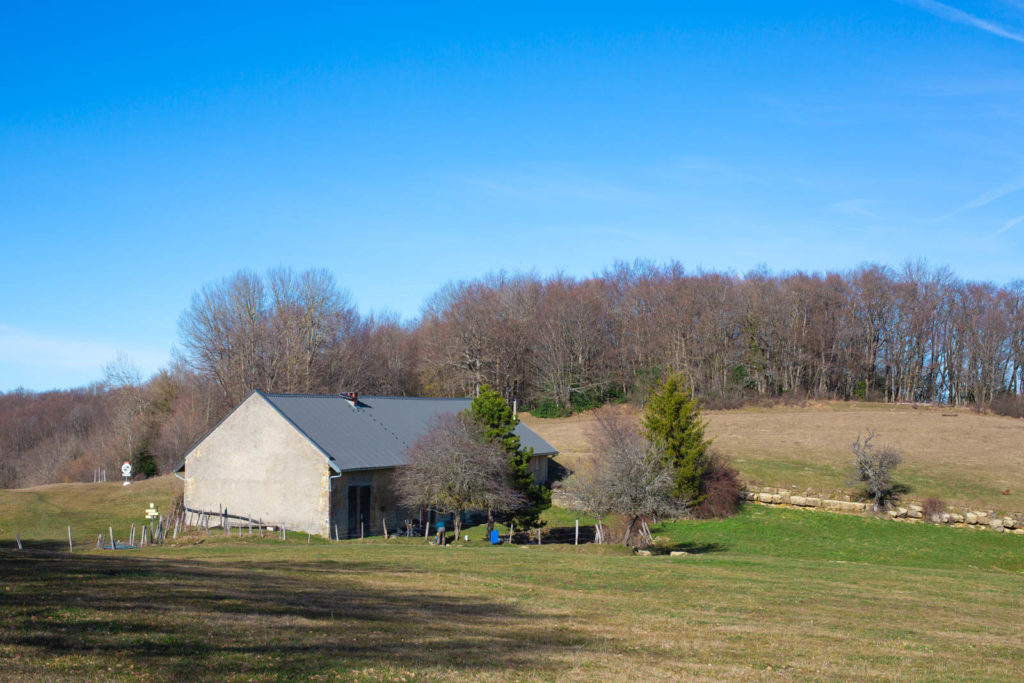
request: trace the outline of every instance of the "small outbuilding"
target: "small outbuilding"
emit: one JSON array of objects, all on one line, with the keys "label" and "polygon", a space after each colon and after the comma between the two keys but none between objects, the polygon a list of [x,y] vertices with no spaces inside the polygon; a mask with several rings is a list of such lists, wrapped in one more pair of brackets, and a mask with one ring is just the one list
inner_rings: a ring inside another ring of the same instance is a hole
[{"label": "small outbuilding", "polygon": [[[274,394],[254,391],[193,447],[177,470],[184,483],[184,503],[187,509],[214,512],[226,509],[229,515],[325,536],[355,537],[382,533],[384,525],[395,531],[410,515],[398,505],[391,486],[393,472],[404,464],[407,450],[427,431],[436,415],[460,413],[470,407],[471,400],[372,396],[362,397],[355,394],[325,395]],[[515,428],[524,447],[533,448],[531,467],[536,482],[547,484],[549,458],[558,453],[553,447],[521,423]]]}]

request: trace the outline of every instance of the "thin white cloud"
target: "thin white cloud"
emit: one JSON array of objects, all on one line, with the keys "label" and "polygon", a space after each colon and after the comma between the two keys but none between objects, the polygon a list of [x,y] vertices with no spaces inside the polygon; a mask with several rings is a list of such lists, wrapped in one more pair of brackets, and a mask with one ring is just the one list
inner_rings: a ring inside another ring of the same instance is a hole
[{"label": "thin white cloud", "polygon": [[680,175],[688,181],[695,179],[735,184],[740,183],[751,183],[766,186],[772,184],[763,177],[747,171],[724,161],[710,157],[685,156],[679,158],[667,168],[666,174],[670,179],[679,180]]},{"label": "thin white cloud", "polygon": [[1004,224],[996,231],[996,235],[1002,234],[1020,223],[1024,222],[1024,215],[1020,215],[1008,221]]},{"label": "thin white cloud", "polygon": [[969,210],[981,207],[1005,196],[1018,191],[1024,188],[1024,175],[1010,182],[998,187],[985,192],[975,199],[969,202],[959,209],[961,211]]},{"label": "thin white cloud", "polygon": [[[100,380],[105,365],[112,361],[119,353],[124,353],[148,376],[168,361],[167,354],[144,348],[127,349],[122,345],[91,340],[73,339],[43,335],[27,330],[0,325],[0,356],[5,367],[18,367],[24,374],[33,374],[36,369],[51,374],[56,373],[75,378],[67,385],[80,384],[83,377]],[[14,387],[0,386],[0,391]]]},{"label": "thin white cloud", "polygon": [[870,203],[871,200],[861,199],[851,199],[838,202],[832,205],[833,208],[847,216],[864,218],[877,219],[881,218],[876,213],[867,208],[866,204]]},{"label": "thin white cloud", "polygon": [[635,232],[611,227],[601,227],[597,229],[602,233],[613,236],[627,238],[631,240],[639,242],[643,240],[643,236]]},{"label": "thin white cloud", "polygon": [[531,201],[547,201],[563,199],[571,199],[617,203],[622,202],[627,203],[640,202],[650,199],[650,194],[627,186],[590,178],[572,171],[555,170],[533,174],[507,174],[502,177],[468,179],[469,183],[496,195]]},{"label": "thin white cloud", "polygon": [[1009,30],[999,25],[963,11],[957,8],[932,0],[902,0],[907,4],[915,6],[936,16],[957,23],[973,27],[1003,38],[1024,44],[1024,35]]},{"label": "thin white cloud", "polygon": [[982,207],[991,203],[1005,196],[1024,189],[1024,176],[1021,176],[1001,186],[989,190],[983,193],[979,196],[940,218],[939,220],[949,218],[960,213]]}]

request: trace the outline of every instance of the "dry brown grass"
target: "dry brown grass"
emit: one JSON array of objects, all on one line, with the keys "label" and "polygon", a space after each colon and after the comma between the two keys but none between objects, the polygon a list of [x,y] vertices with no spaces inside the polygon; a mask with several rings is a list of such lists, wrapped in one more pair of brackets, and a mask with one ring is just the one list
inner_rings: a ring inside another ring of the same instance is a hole
[{"label": "dry brown grass", "polygon": [[[911,487],[911,498],[939,497],[956,506],[1024,512],[1024,420],[977,414],[970,410],[936,406],[897,406],[882,404],[834,402],[802,407],[751,408],[706,412],[708,431],[718,449],[730,455],[735,466],[748,483],[812,490],[833,496],[852,491],[850,444],[859,432],[875,430],[877,443],[889,443],[903,454],[903,463],[897,471],[897,480]],[[525,414],[520,417],[527,424],[561,451],[558,459],[570,469],[577,458],[589,452],[586,434],[595,417],[588,413],[560,419],[539,419]]]}]

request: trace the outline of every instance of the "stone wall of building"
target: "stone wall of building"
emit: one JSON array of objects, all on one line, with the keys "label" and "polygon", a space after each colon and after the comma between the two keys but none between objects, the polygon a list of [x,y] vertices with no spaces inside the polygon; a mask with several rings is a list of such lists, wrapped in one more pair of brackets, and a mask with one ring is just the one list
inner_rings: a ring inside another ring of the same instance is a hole
[{"label": "stone wall of building", "polygon": [[253,394],[192,450],[185,460],[184,504],[191,509],[217,512],[225,508],[229,514],[261,520],[266,524],[327,536],[329,532],[330,494],[330,471],[326,457],[261,396]]}]

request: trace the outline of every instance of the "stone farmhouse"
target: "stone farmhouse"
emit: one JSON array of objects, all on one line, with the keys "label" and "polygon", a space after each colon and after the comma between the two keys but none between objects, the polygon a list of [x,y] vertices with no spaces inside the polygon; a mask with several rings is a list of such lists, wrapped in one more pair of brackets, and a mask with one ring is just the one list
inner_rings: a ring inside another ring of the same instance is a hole
[{"label": "stone farmhouse", "polygon": [[[325,536],[355,537],[382,533],[384,523],[392,532],[418,513],[400,509],[390,485],[394,470],[404,464],[407,450],[427,431],[434,416],[465,411],[472,399],[443,399],[375,396],[274,394],[254,391],[188,452],[176,471],[184,483],[184,505],[189,509],[216,513],[225,508],[231,516]],[[558,451],[522,423],[515,428],[523,446],[534,448],[531,469],[537,483],[548,483],[548,459]]]}]

